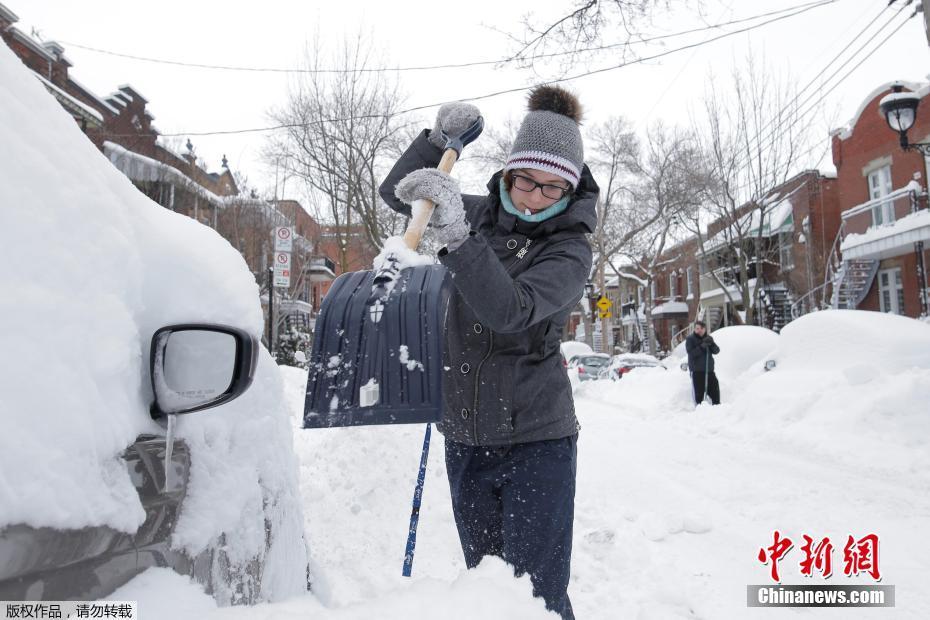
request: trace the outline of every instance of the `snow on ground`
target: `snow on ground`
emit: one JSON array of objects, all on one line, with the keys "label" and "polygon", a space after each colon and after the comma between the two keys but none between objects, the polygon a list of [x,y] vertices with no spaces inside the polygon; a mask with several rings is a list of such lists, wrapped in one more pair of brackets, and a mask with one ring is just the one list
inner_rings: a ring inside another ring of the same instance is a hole
[{"label": "snow on ground", "polygon": [[[133,533],[146,517],[121,454],[142,433],[164,435],[164,430],[149,417],[148,349],[152,333],[162,326],[180,323],[217,323],[239,327],[259,337],[263,322],[257,287],[241,255],[215,232],[187,217],[169,211],[146,198],[90,142],[71,117],[5,45],[0,45],[0,300],[0,417],[4,425],[0,440],[0,528],[14,523],[70,529],[104,525]],[[230,560],[235,564],[266,553],[266,518],[275,526],[263,582],[263,591],[273,598],[303,591],[305,563],[293,441],[279,374],[268,353],[262,350],[253,386],[240,399],[209,411],[179,417],[176,434],[191,447],[192,463],[188,492],[172,543],[194,555],[214,544],[224,532]]]},{"label": "snow on ground", "polygon": [[[639,367],[620,381],[590,381],[576,389],[576,404],[581,424],[571,595],[578,618],[642,620],[760,618],[930,618],[930,602],[924,593],[930,573],[930,469],[928,459],[930,436],[930,325],[877,312],[831,311],[805,316],[785,328],[770,352],[779,367],[765,373],[749,351],[767,349],[772,337],[746,331],[745,343],[728,335],[721,344],[721,363],[727,354],[743,358],[749,369],[722,381],[724,405],[693,407],[687,372]],[[547,617],[529,596],[529,583],[514,579],[499,561],[465,572],[453,521],[442,458],[442,437],[434,432],[412,580],[400,577],[410,506],[422,442],[421,426],[296,431],[306,527],[310,538],[314,593],[282,603],[216,611],[197,618],[405,618],[409,617],[516,618]],[[870,576],[845,577],[842,550],[847,535],[879,534],[881,585],[896,585],[896,609],[763,610],[746,607],[746,585],[770,583],[769,569],[756,558],[760,548],[770,546],[776,529],[796,543],[780,566],[783,584],[873,584]],[[800,575],[802,535],[834,540],[834,574],[829,580]],[[196,605],[197,590],[167,575],[164,583],[138,589],[121,597],[140,599],[143,610],[165,592]],[[282,367],[295,428],[299,428],[306,372]]]}]

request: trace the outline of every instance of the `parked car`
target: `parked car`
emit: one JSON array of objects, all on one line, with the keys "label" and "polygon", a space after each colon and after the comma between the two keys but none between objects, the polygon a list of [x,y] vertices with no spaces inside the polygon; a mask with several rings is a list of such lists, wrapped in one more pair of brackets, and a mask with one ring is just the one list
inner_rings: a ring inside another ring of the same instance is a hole
[{"label": "parked car", "polygon": [[[721,354],[715,356],[715,367],[717,376],[723,380],[734,379],[757,364],[760,368],[767,364],[766,357],[779,343],[779,334],[766,328],[750,325],[727,326],[716,330],[711,334],[721,349]],[[688,360],[685,342],[681,342],[666,359],[670,366],[680,367],[682,371],[688,372]],[[769,369],[775,367],[770,365]]]},{"label": "parked car", "polygon": [[[165,434],[142,434],[122,455],[147,517],[144,522],[131,536],[107,526],[86,527],[79,530],[15,525],[0,529],[0,598],[7,600],[90,600],[106,596],[147,567],[168,566],[189,574],[209,588],[219,579],[230,579],[229,566],[215,560],[216,549],[209,549],[194,558],[171,548],[169,539],[188,493],[191,454],[186,444],[172,437],[174,416],[201,411],[227,403],[241,396],[251,386],[257,361],[258,343],[253,336],[237,328],[220,325],[177,325],[160,328],[152,337],[149,367],[154,398],[149,415],[164,425]],[[260,565],[256,564],[251,580],[260,576]]]},{"label": "parked car", "polygon": [[560,346],[563,367],[567,368],[570,360],[578,355],[593,354],[593,351],[590,346],[585,343],[577,341],[562,342]]},{"label": "parked car", "polygon": [[[150,567],[165,567],[192,578],[221,605],[256,603],[299,595],[307,590],[307,555],[291,420],[272,358],[256,343],[264,322],[255,279],[239,252],[210,227],[151,201],[99,151],[70,116],[4,44],[0,44],[0,145],[0,188],[4,225],[0,227],[0,246],[11,256],[27,257],[34,244],[28,231],[42,229],[43,267],[38,274],[22,269],[0,270],[0,288],[19,300],[4,318],[0,403],[4,428],[0,439],[0,600],[87,601],[105,598]],[[164,164],[139,160],[139,178]]]},{"label": "parked car", "polygon": [[597,379],[601,368],[606,367],[610,362],[610,355],[595,353],[594,354],[578,355],[569,360],[568,367],[569,372],[576,372],[580,381],[585,381]]},{"label": "parked car", "polygon": [[629,353],[616,355],[611,358],[610,363],[601,368],[599,378],[604,379],[619,380],[626,374],[637,368],[650,367],[665,367],[658,359],[653,356],[646,354],[641,354]]}]

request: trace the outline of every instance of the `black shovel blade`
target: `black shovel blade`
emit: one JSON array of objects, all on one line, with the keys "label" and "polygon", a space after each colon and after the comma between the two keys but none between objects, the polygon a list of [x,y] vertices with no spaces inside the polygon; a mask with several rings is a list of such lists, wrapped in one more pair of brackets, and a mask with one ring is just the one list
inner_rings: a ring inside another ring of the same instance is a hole
[{"label": "black shovel blade", "polygon": [[389,294],[385,297],[371,294],[375,271],[363,271],[344,274],[336,279],[323,301],[316,323],[311,355],[304,413],[304,429],[369,425],[438,422],[443,410],[442,378],[446,312],[452,287],[451,277],[442,265],[409,267],[400,271]]}]

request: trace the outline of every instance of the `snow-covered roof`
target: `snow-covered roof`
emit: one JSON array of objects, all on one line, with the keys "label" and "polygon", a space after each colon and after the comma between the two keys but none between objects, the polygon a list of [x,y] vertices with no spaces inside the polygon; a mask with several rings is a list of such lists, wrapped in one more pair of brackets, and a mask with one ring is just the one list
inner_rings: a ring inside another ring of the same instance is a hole
[{"label": "snow-covered roof", "polygon": [[115,115],[119,115],[120,111],[95,94],[93,91],[85,86],[80,82],[72,77],[69,71],[69,76],[68,78],[71,83],[81,89],[85,93],[92,98],[99,104]]},{"label": "snow-covered roof", "polygon": [[96,120],[101,124],[104,120],[102,115],[95,109],[69,94],[48,80],[37,73],[33,73],[54,96],[60,100],[63,99],[77,110],[81,114]]},{"label": "snow-covered roof", "polygon": [[134,181],[152,182],[156,181],[169,182],[173,183],[199,195],[219,207],[224,208],[228,206],[253,204],[262,208],[277,212],[272,205],[263,200],[247,198],[236,196],[220,196],[210,191],[199,184],[176,168],[167,164],[134,152],[112,142],[104,141],[104,153],[121,172]]},{"label": "snow-covered roof", "polygon": [[42,43],[44,48],[57,57],[57,59],[70,67],[73,64],[68,60],[64,54],[65,49],[62,45],[55,41],[50,41]]},{"label": "snow-covered roof", "polygon": [[1,3],[0,6],[0,17],[11,23],[15,23],[19,21],[18,16]]},{"label": "snow-covered roof", "polygon": [[872,90],[863,100],[854,115],[847,124],[831,131],[829,136],[837,136],[842,140],[848,139],[862,114],[871,101],[880,94],[896,85],[900,85],[914,92],[920,97],[925,96],[930,90],[930,83],[924,83],[904,81],[897,80],[885,83]]},{"label": "snow-covered roof", "polygon": [[737,224],[732,225],[723,229],[705,242],[705,252],[711,252],[727,244],[738,237],[738,231],[745,238],[757,237],[760,233],[760,220],[761,224],[761,236],[768,237],[793,228],[793,207],[790,198],[786,197],[773,205],[763,208],[755,208],[739,219]]},{"label": "snow-covered roof", "polygon": [[14,26],[8,27],[8,30],[13,36],[16,39],[47,60],[51,62],[57,61],[56,60],[55,56],[39,43],[30,36]]},{"label": "snow-covered roof", "polygon": [[678,301],[670,301],[659,305],[652,309],[651,314],[655,316],[667,314],[688,314],[690,310],[686,303]]}]

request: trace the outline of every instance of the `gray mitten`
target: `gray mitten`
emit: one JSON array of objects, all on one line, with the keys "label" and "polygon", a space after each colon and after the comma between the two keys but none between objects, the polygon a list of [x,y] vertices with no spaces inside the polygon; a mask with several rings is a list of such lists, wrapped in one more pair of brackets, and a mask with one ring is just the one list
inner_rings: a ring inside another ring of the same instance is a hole
[{"label": "gray mitten", "polygon": [[412,204],[415,200],[424,199],[434,202],[435,208],[430,223],[436,231],[435,238],[444,245],[449,245],[468,236],[469,226],[465,218],[464,207],[458,182],[449,175],[435,168],[424,168],[409,173],[395,186],[395,197],[407,204]]},{"label": "gray mitten", "polygon": [[450,136],[459,136],[473,124],[480,115],[480,111],[475,105],[459,102],[454,102],[442,105],[439,109],[434,127],[428,137],[429,141],[440,149],[445,147],[446,141],[442,136],[443,131]]}]

